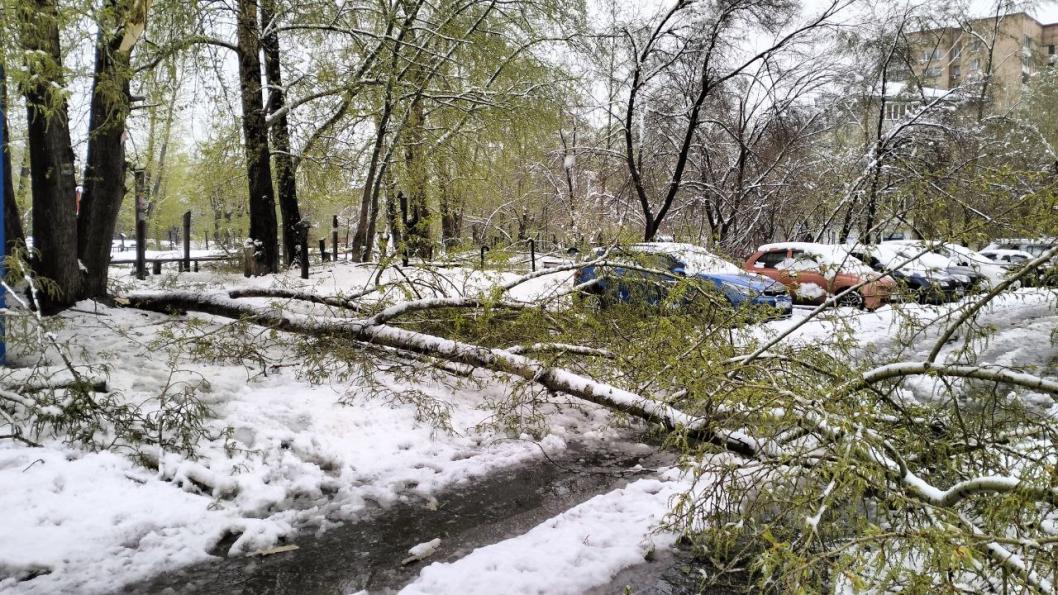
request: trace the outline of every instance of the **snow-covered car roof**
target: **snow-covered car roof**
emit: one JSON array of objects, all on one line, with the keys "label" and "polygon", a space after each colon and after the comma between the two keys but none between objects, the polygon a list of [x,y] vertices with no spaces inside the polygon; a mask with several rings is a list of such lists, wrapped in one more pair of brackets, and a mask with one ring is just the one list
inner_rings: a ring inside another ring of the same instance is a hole
[{"label": "snow-covered car roof", "polygon": [[686,274],[693,275],[703,273],[715,273],[736,274],[743,273],[742,269],[735,265],[699,246],[687,243],[671,242],[634,243],[626,248],[631,251],[666,254],[675,257],[686,265]]},{"label": "snow-covered car roof", "polygon": [[[956,256],[960,256],[977,268],[983,267],[989,269],[997,266],[995,262],[990,259],[979,252],[958,244],[937,242],[929,242],[929,246],[943,256],[951,256],[953,252]],[[917,245],[924,245],[920,243]]]},{"label": "snow-covered car roof", "polygon": [[992,251],[1003,249],[1014,249],[1027,252],[1034,257],[1038,256],[1058,243],[1058,238],[1042,237],[1044,238],[1026,239],[1022,238],[1006,239],[997,239],[992,241],[984,250]]},{"label": "snow-covered car roof", "polygon": [[929,266],[920,260],[909,258],[915,254],[905,254],[908,246],[885,243],[881,244],[857,244],[849,245],[845,248],[853,253],[867,254],[874,257],[884,267],[888,269],[896,268],[905,272],[928,272]]},{"label": "snow-covered car roof", "polygon": [[758,250],[764,252],[779,250],[797,250],[811,255],[822,264],[832,265],[838,267],[843,271],[859,274],[870,274],[875,272],[870,267],[851,254],[847,246],[841,245],[822,244],[807,242],[781,242],[762,245]]},{"label": "snow-covered car roof", "polygon": [[1000,257],[1018,257],[1032,260],[1031,259],[1035,257],[1030,253],[1022,250],[1006,249],[985,249],[980,252],[982,255]]},{"label": "snow-covered car roof", "polygon": [[1002,238],[992,240],[990,245],[1001,244],[1024,244],[1028,245],[1032,244],[1047,245],[1051,245],[1058,244],[1058,238],[1052,237],[1039,237],[1037,238]]},{"label": "snow-covered car roof", "polygon": [[952,265],[950,257],[934,251],[946,248],[952,249],[951,246],[937,242],[933,243],[922,241],[912,240],[910,241],[886,242],[882,244],[893,246],[898,252],[900,256],[928,269],[935,270],[946,270]]}]

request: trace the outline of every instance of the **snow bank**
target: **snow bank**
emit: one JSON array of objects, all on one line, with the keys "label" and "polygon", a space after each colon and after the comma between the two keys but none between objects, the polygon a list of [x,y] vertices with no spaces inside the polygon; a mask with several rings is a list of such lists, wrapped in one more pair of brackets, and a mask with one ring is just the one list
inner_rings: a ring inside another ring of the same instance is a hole
[{"label": "snow bank", "polygon": [[[75,451],[4,446],[0,453],[0,510],[6,511],[0,530],[0,593],[104,592],[113,590],[118,583],[146,578],[161,568],[170,568],[204,560],[226,528],[238,520],[235,511],[213,508],[211,499],[197,496],[155,479],[123,456],[111,453],[81,454]],[[19,583],[37,573],[39,577]]]}]

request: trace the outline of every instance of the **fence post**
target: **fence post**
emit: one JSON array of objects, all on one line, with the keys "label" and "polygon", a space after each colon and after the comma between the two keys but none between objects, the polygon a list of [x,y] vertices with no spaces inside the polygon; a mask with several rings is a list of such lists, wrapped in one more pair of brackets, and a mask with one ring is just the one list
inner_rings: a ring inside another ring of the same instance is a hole
[{"label": "fence post", "polygon": [[485,254],[491,249],[487,246],[482,244],[480,251],[480,256],[481,268],[484,269],[485,265]]},{"label": "fence post", "polygon": [[531,265],[531,271],[534,272],[536,271],[536,261],[535,240],[531,238],[528,241],[530,247]]},{"label": "fence post", "polygon": [[145,254],[147,238],[145,215],[144,195],[145,189],[145,172],[141,169],[136,169],[134,174],[136,201],[136,278],[142,280],[146,279],[146,271]]},{"label": "fence post", "polygon": [[338,228],[339,224],[337,215],[333,215],[332,224],[332,238],[333,258],[334,262],[338,260],[339,249],[338,244]]},{"label": "fence post", "polygon": [[191,212],[190,210],[183,213],[183,241],[184,239],[183,253],[184,259],[182,265],[183,272],[191,272],[191,266],[190,254],[191,246]]},{"label": "fence post", "polygon": [[242,247],[242,253],[243,271],[244,277],[249,278],[253,276],[256,271],[256,249],[252,241],[247,240]]},{"label": "fence post", "polygon": [[319,245],[321,256],[321,262],[326,262],[329,260],[327,251],[326,250],[326,241],[322,237],[319,241]]}]

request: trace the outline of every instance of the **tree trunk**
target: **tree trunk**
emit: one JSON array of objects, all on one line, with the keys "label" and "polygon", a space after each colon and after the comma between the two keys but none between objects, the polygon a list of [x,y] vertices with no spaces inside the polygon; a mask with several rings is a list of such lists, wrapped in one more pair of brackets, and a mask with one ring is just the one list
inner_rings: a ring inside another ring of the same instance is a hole
[{"label": "tree trunk", "polygon": [[374,191],[377,186],[376,181],[384,147],[388,124],[391,114],[392,106],[391,102],[392,80],[387,86],[382,112],[376,130],[376,135],[366,179],[364,185],[358,220],[351,247],[351,259],[355,262],[364,260],[364,254],[368,241],[367,235],[370,224],[369,220]]},{"label": "tree trunk", "polygon": [[[177,69],[174,59],[167,60],[168,82],[171,87],[160,136],[161,145],[155,159],[152,145],[155,141],[156,133],[157,110],[153,105],[149,108],[151,123],[149,128],[151,136],[148,143],[147,157],[148,161],[148,179],[150,183],[146,194],[148,207],[148,224],[156,206],[163,199],[162,193],[165,177],[168,151],[171,141],[176,102],[179,96],[180,81],[177,76]],[[163,94],[159,93],[159,100]]]},{"label": "tree trunk", "polygon": [[402,221],[400,217],[398,201],[403,201],[402,195],[395,189],[394,185],[391,184],[387,186],[386,200],[385,203],[387,222],[390,233],[391,249],[393,254],[398,254],[402,249],[403,234],[402,233]]},{"label": "tree trunk", "polygon": [[[297,253],[297,243],[301,218],[297,197],[295,173],[290,141],[288,119],[285,113],[272,124],[271,135],[273,145],[278,195],[282,224],[283,255],[285,264],[289,267]],[[267,30],[262,41],[264,51],[266,79],[269,87],[268,108],[266,113],[276,113],[284,107],[285,99],[282,83],[279,40],[273,21],[275,16],[275,0],[262,0],[261,10],[263,27]]]},{"label": "tree trunk", "polygon": [[0,110],[3,114],[2,129],[2,163],[4,184],[0,190],[3,194],[5,239],[4,256],[10,255],[17,249],[25,249],[25,239],[15,194],[12,175],[13,171],[9,147],[8,104],[5,67],[0,62]]},{"label": "tree trunk", "polygon": [[439,189],[439,213],[441,221],[441,230],[442,246],[447,250],[459,242],[460,228],[460,215],[462,203],[453,189],[454,180],[448,159],[442,159],[439,165],[438,183]]},{"label": "tree trunk", "polygon": [[125,16],[120,9],[127,8],[128,4],[109,0],[104,9],[111,14],[107,22],[99,22],[95,52],[95,71],[91,98],[87,155],[83,182],[84,186],[77,223],[78,256],[87,273],[82,290],[84,296],[96,298],[105,296],[113,233],[125,191],[125,160],[123,136],[130,107],[129,83],[131,74],[129,49],[123,51]]},{"label": "tree trunk", "polygon": [[50,285],[37,295],[39,308],[46,314],[55,313],[75,303],[80,293],[81,279],[77,256],[77,228],[75,200],[74,160],[70,139],[67,104],[64,97],[57,92],[66,88],[62,75],[58,9],[54,0],[27,0],[19,5],[22,47],[25,51],[33,76],[22,85],[27,105],[28,137],[32,178],[34,251],[33,266],[37,276],[50,281]]},{"label": "tree trunk", "polygon": [[370,212],[368,222],[368,227],[364,241],[364,247],[361,256],[361,262],[370,262],[374,245],[379,211],[379,196],[383,180],[387,177],[388,161],[384,161],[381,166],[375,181],[371,196]]},{"label": "tree trunk", "polygon": [[[405,240],[410,254],[426,257],[432,244],[430,229],[431,220],[427,200],[427,163],[424,144],[425,117],[422,99],[417,96],[412,102],[407,122],[404,146],[405,150],[405,166],[407,178],[406,186],[408,190],[407,196],[408,204],[406,219]],[[422,75],[416,73],[412,75],[413,84],[419,84]]]},{"label": "tree trunk", "polygon": [[239,71],[241,87],[242,121],[249,191],[250,239],[255,246],[256,269],[255,274],[275,273],[279,262],[275,198],[272,183],[267,126],[265,117],[261,83],[260,44],[258,36],[257,5],[255,0],[238,0],[237,34]]}]

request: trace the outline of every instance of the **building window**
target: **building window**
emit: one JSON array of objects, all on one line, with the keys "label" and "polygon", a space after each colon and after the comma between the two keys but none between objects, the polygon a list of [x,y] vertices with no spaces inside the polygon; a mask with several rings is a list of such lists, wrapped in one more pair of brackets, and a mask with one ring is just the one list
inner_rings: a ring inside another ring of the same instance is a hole
[{"label": "building window", "polygon": [[911,71],[902,65],[891,65],[888,70],[888,76],[891,80],[898,81],[907,80],[911,75]]},{"label": "building window", "polygon": [[980,61],[979,59],[975,59],[971,61],[970,67],[971,71],[975,72],[980,70]]},{"label": "building window", "polygon": [[961,77],[961,67],[957,65],[953,65],[950,69],[950,73],[951,79],[954,84],[958,84]]},{"label": "building window", "polygon": [[935,49],[930,50],[924,50],[922,53],[921,61],[926,63],[931,62],[939,58],[939,52]]},{"label": "building window", "polygon": [[957,61],[961,56],[961,43],[957,43],[952,46],[951,53],[951,57],[953,61]]},{"label": "building window", "polygon": [[1055,52],[1056,48],[1054,44],[1050,44],[1052,45],[1048,45],[1048,55],[1055,55],[1056,51]]},{"label": "building window", "polygon": [[907,114],[909,106],[907,103],[895,103],[891,102],[885,104],[885,109],[884,120],[897,120],[902,118]]},{"label": "building window", "polygon": [[930,67],[924,70],[923,75],[926,78],[938,78],[941,74],[941,69],[938,67]]}]

